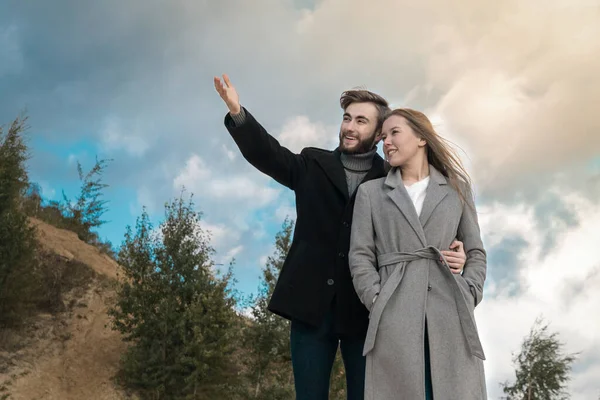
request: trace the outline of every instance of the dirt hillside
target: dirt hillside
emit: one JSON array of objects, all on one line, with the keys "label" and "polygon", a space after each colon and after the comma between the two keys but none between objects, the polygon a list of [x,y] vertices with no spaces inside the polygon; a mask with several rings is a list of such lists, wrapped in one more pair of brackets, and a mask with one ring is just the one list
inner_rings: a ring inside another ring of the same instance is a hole
[{"label": "dirt hillside", "polygon": [[98,273],[114,279],[117,278],[118,264],[106,255],[101,253],[98,249],[83,242],[78,238],[76,233],[69,231],[56,228],[41,221],[34,218],[30,218],[31,223],[37,228],[38,240],[42,247],[51,252],[70,260],[74,259],[87,265]]},{"label": "dirt hillside", "polygon": [[39,242],[44,250],[59,256],[67,262],[80,262],[92,268],[97,274],[89,286],[78,291],[74,290],[70,300],[71,307],[67,311],[54,315],[47,314],[38,316],[29,330],[20,349],[12,354],[4,354],[3,358],[8,364],[8,370],[0,374],[0,386],[4,381],[11,400],[47,399],[52,400],[79,400],[88,399],[109,400],[131,398],[115,388],[112,379],[117,370],[119,359],[125,348],[118,333],[111,330],[107,313],[107,304],[113,293],[111,283],[117,277],[118,264],[93,247],[79,240],[75,233],[53,227],[33,218],[31,222],[37,227]]}]

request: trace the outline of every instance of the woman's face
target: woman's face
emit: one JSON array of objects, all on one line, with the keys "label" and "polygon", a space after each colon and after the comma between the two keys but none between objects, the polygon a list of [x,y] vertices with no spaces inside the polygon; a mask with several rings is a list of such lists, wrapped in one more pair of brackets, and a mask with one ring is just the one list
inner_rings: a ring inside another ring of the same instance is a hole
[{"label": "woman's face", "polygon": [[403,116],[393,115],[384,121],[382,129],[382,137],[384,153],[390,165],[394,167],[402,166],[415,157],[419,152],[424,150],[426,144],[425,140],[418,137],[409,125],[407,121]]}]

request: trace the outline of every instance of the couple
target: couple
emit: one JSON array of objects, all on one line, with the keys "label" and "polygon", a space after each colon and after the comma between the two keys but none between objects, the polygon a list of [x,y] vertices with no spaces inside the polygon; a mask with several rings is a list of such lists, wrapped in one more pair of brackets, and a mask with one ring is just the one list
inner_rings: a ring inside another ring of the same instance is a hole
[{"label": "couple", "polygon": [[[351,90],[343,93],[340,102],[343,113],[338,148],[332,151],[306,147],[298,155],[280,145],[240,103],[238,95],[228,77],[214,78],[215,88],[229,109],[225,125],[245,159],[259,170],[295,192],[297,217],[293,241],[269,304],[269,310],[291,321],[291,352],[297,400],[319,400],[328,398],[330,376],[335,355],[339,345],[346,370],[348,399],[387,400],[395,399],[486,400],[483,353],[473,315],[475,306],[481,301],[486,272],[486,254],[483,248],[469,178],[458,159],[422,113],[408,109],[390,110],[385,98],[365,90]],[[387,163],[375,152],[378,141],[382,141]]]}]

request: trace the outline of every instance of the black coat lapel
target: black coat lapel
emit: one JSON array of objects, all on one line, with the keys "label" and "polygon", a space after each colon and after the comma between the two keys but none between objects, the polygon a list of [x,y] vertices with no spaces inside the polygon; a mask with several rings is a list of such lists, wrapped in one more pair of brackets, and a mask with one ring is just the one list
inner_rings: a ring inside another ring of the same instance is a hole
[{"label": "black coat lapel", "polygon": [[336,150],[331,153],[324,153],[319,155],[319,157],[315,158],[333,185],[337,188],[347,201],[349,197],[345,173],[340,158],[340,152]]}]

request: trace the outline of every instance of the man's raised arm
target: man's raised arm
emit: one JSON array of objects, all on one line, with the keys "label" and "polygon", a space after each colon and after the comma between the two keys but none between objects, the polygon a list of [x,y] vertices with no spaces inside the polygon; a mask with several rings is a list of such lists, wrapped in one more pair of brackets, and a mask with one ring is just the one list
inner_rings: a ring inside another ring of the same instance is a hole
[{"label": "man's raised arm", "polygon": [[245,159],[262,172],[268,175],[280,183],[294,190],[298,182],[306,169],[306,163],[303,155],[295,154],[283,146],[258,123],[251,113],[240,105],[238,94],[227,75],[223,75],[223,81],[218,77],[214,78],[215,88],[227,106],[229,111],[225,118],[225,125]]}]

